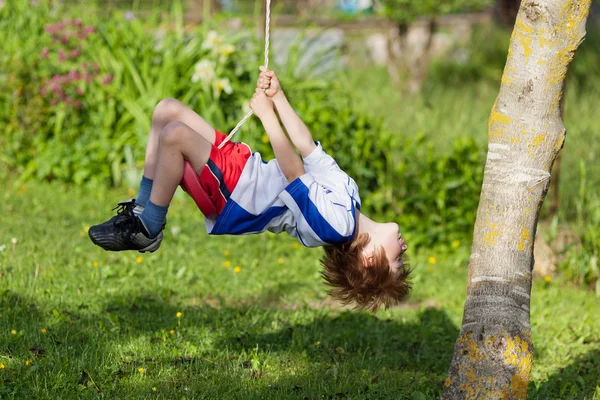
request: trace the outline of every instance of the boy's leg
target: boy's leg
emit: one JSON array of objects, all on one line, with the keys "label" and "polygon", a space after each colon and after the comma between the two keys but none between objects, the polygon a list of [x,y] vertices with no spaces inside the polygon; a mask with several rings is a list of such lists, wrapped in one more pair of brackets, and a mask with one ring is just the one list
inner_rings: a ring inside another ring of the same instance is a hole
[{"label": "boy's leg", "polygon": [[89,236],[94,243],[106,250],[117,251],[128,250],[149,251],[155,251],[161,244],[165,218],[169,204],[182,178],[184,160],[188,160],[196,170],[200,171],[208,161],[213,144],[182,122],[172,122],[167,125],[160,134],[157,158],[156,173],[149,202],[139,216],[132,212],[122,212],[105,223],[91,227],[89,231]]},{"label": "boy's leg", "polygon": [[158,150],[161,133],[169,123],[178,121],[183,123],[199,134],[211,143],[215,143],[215,129],[194,111],[183,103],[175,99],[167,98],[159,102],[154,111],[152,117],[152,124],[146,148],[144,171],[144,176],[150,179],[154,179],[156,172],[156,167],[158,159]]},{"label": "boy's leg", "polygon": [[179,121],[187,125],[211,143],[215,143],[215,129],[194,111],[182,102],[172,98],[166,98],[159,102],[155,108],[152,117],[152,123],[146,149],[144,170],[144,174],[140,184],[140,189],[136,198],[135,203],[142,207],[135,207],[133,211],[140,215],[142,210],[147,204],[152,190],[158,158],[158,150],[160,139],[160,134],[169,123]]},{"label": "boy's leg", "polygon": [[204,166],[207,163],[213,144],[185,123],[179,121],[169,123],[163,130],[160,136],[154,183],[150,199],[154,204],[162,206],[167,206],[170,202],[182,178],[183,174],[184,160],[188,161],[196,171],[201,171]]}]

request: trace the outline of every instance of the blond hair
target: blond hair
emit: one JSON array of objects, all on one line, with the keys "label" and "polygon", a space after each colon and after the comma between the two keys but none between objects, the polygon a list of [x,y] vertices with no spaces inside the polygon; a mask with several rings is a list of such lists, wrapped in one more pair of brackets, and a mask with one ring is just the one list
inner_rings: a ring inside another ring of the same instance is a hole
[{"label": "blond hair", "polygon": [[356,303],[355,309],[367,309],[375,313],[381,306],[388,308],[401,302],[411,290],[411,284],[409,278],[411,271],[407,264],[403,265],[401,270],[395,274],[391,269],[383,248],[376,249],[372,259],[366,260],[362,252],[371,239],[368,234],[363,233],[358,235],[350,242],[339,245],[324,247],[325,253],[321,260],[323,268],[321,275],[331,288],[327,293],[345,304]]}]

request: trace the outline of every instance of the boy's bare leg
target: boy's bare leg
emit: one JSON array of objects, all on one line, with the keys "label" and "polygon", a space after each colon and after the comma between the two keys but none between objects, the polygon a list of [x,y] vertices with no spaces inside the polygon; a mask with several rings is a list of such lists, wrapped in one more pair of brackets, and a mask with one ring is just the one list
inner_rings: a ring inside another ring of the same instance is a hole
[{"label": "boy's bare leg", "polygon": [[[213,144],[201,134],[185,123],[177,121],[167,124],[159,135],[156,152],[157,159],[154,176],[154,182],[150,197],[151,202],[160,206],[168,206],[182,178],[184,160],[188,161],[196,171],[201,171],[208,160]],[[214,140],[214,129],[213,131],[213,142]]]},{"label": "boy's bare leg", "polygon": [[215,143],[215,129],[194,111],[182,102],[172,98],[168,98],[160,101],[154,110],[152,117],[152,123],[147,145],[146,150],[144,170],[144,176],[150,179],[155,179],[160,137],[161,133],[169,123],[178,121],[183,123],[205,139],[210,143]]}]

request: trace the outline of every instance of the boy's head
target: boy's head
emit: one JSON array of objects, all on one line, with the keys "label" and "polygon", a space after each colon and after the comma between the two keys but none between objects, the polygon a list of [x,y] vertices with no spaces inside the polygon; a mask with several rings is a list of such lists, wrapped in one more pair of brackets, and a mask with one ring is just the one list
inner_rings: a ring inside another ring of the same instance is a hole
[{"label": "boy's head", "polygon": [[378,224],[378,228],[375,234],[358,233],[351,242],[335,246],[325,246],[325,254],[321,261],[323,267],[322,276],[330,287],[329,294],[346,304],[353,302],[357,303],[357,308],[368,309],[374,312],[381,306],[390,307],[402,301],[411,289],[411,285],[408,279],[411,271],[408,265],[404,263],[403,254],[407,248],[396,224]]}]

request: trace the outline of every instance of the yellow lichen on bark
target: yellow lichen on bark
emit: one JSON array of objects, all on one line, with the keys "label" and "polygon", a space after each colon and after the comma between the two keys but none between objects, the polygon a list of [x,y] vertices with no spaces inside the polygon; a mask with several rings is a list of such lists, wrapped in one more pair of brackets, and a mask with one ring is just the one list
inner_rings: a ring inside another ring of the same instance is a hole
[{"label": "yellow lichen on bark", "polygon": [[532,361],[533,357],[529,345],[528,339],[523,339],[517,335],[513,338],[509,336],[506,336],[506,349],[504,353],[505,362],[515,368],[516,368],[516,372],[511,380],[510,393],[518,398],[526,398],[530,372],[532,367]]},{"label": "yellow lichen on bark", "polygon": [[527,60],[532,53],[532,49],[533,39],[532,34],[534,33],[534,29],[526,25],[522,19],[518,19],[515,24],[515,27],[513,35],[515,39],[519,42],[523,49],[523,54],[525,58],[525,61],[527,64]]},{"label": "yellow lichen on bark", "polygon": [[513,121],[509,116],[508,116],[496,110],[496,104],[495,104],[490,116],[488,124],[488,127],[490,135],[496,137],[500,136],[504,131],[505,126]]},{"label": "yellow lichen on bark", "polygon": [[518,245],[518,249],[521,251],[525,250],[526,246],[530,243],[530,239],[531,235],[530,233],[524,225],[521,230],[521,234],[520,239]]},{"label": "yellow lichen on bark", "polygon": [[537,151],[544,143],[548,135],[544,134],[537,134],[532,140],[528,146],[528,154],[529,156],[534,157],[537,155]]}]

